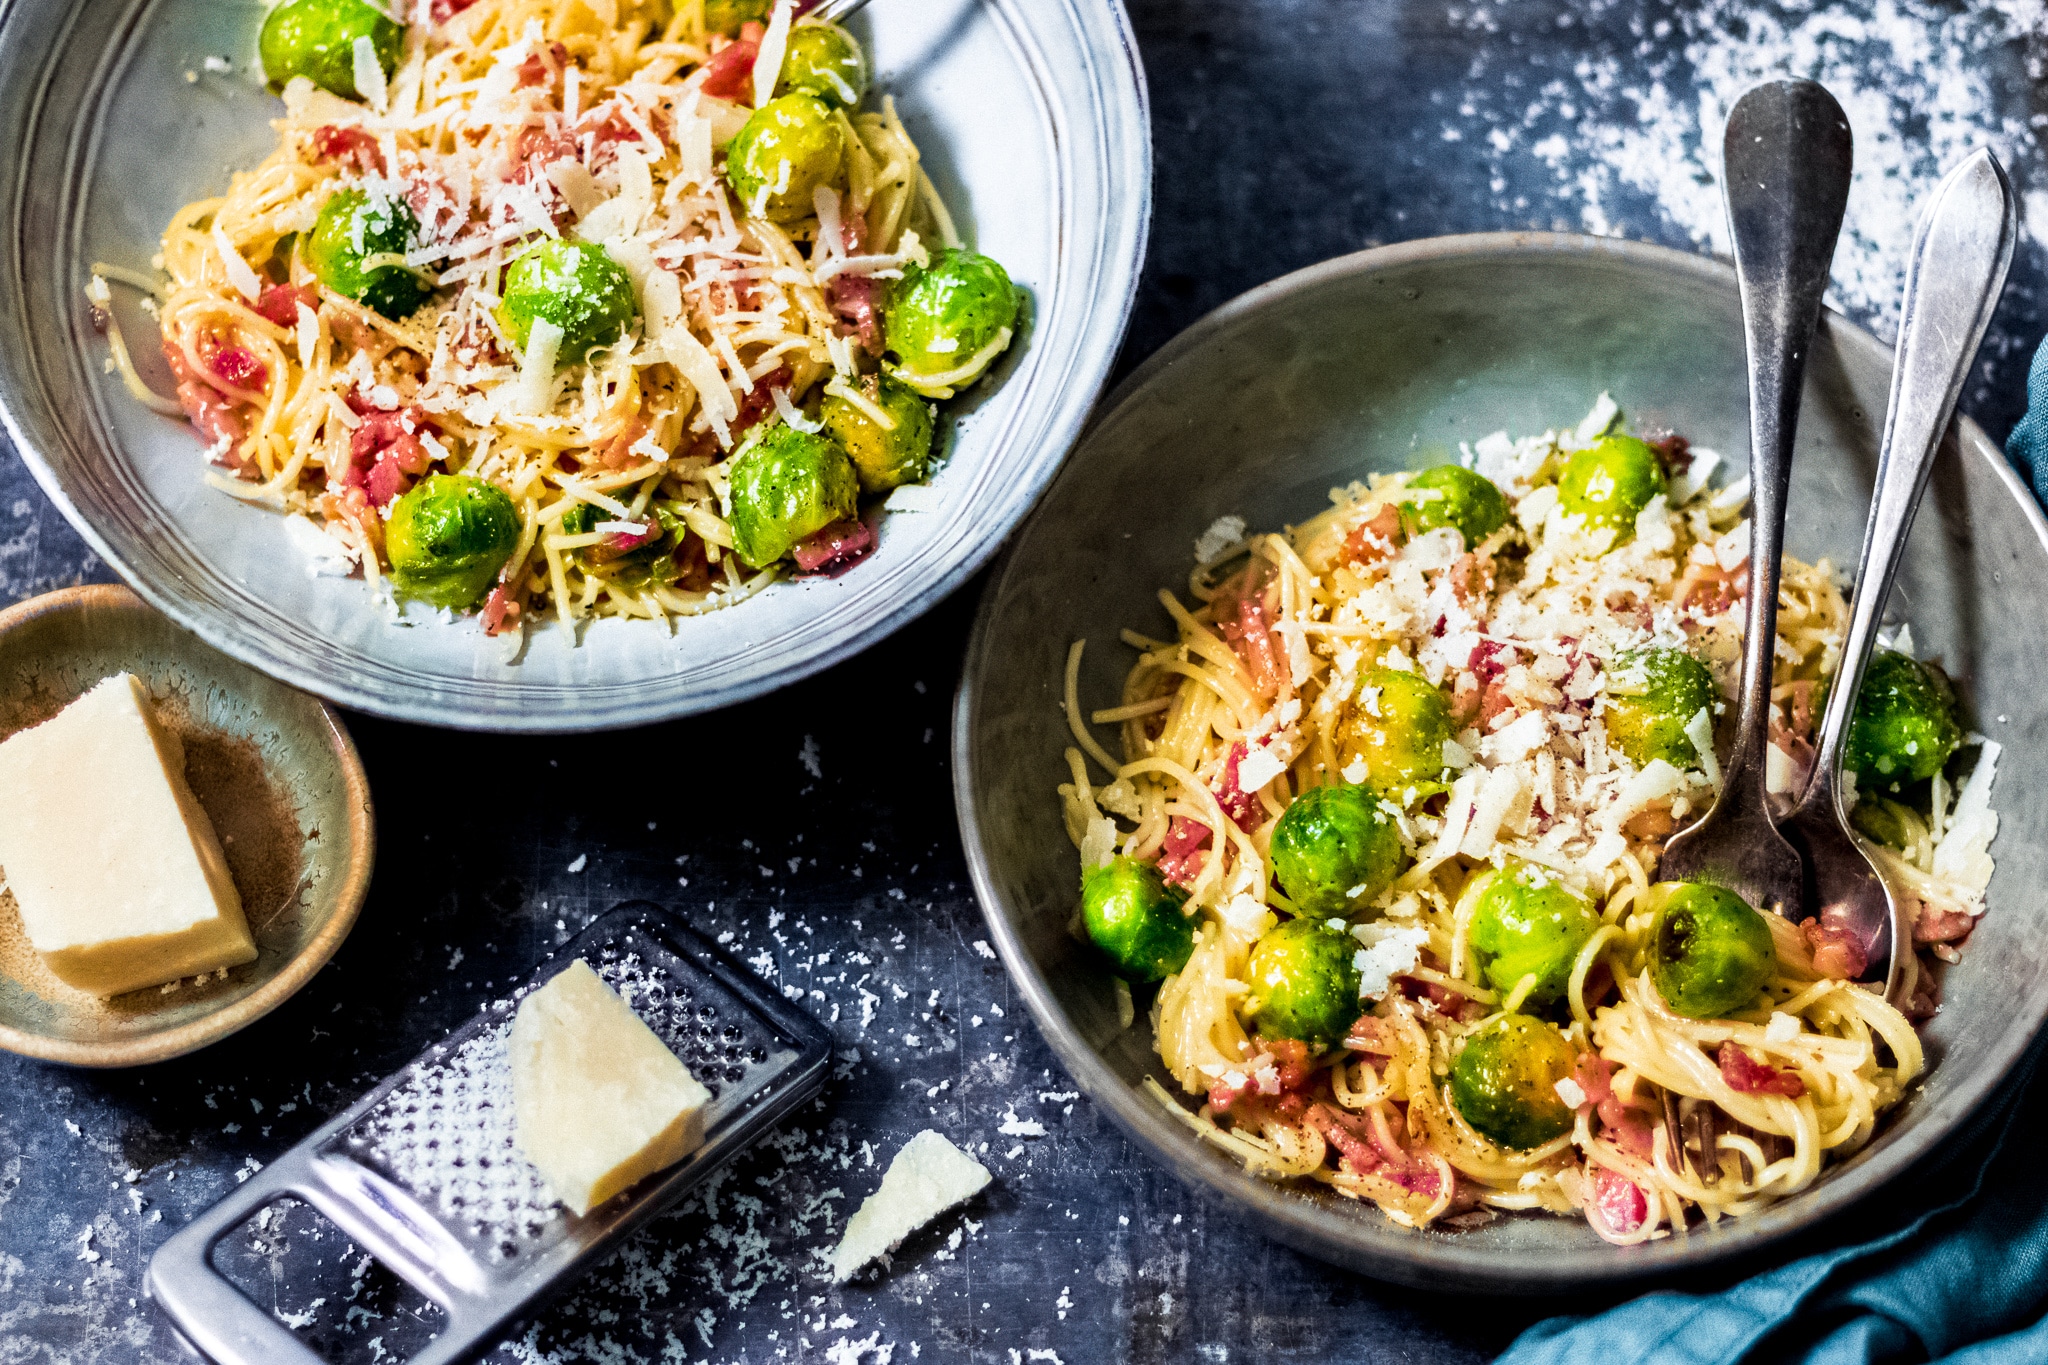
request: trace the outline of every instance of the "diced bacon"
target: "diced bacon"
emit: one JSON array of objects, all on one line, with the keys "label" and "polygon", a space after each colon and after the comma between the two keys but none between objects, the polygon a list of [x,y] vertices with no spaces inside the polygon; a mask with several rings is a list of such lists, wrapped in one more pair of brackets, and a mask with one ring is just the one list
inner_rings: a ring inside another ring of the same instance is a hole
[{"label": "diced bacon", "polygon": [[372,553],[381,554],[383,542],[382,523],[361,487],[348,487],[323,494],[317,504],[323,515],[331,521],[344,521],[351,524],[360,532],[364,544],[368,545]]},{"label": "diced bacon", "polygon": [[657,521],[650,518],[637,532],[616,531],[607,533],[602,541],[584,551],[593,562],[605,563],[642,549],[660,540],[667,530]]},{"label": "diced bacon", "polygon": [[1688,439],[1683,436],[1674,433],[1647,442],[1657,454],[1669,477],[1676,477],[1684,474],[1689,470],[1693,460]]},{"label": "diced bacon", "polygon": [[1202,869],[1212,832],[1208,827],[1185,816],[1174,816],[1163,839],[1157,865],[1162,876],[1170,883],[1184,887],[1192,884]]},{"label": "diced bacon", "polygon": [[794,377],[788,367],[780,367],[769,374],[755,380],[753,391],[741,399],[738,412],[728,426],[735,441],[774,410],[772,391],[777,388],[788,389]]},{"label": "diced bacon", "polygon": [[1262,595],[1249,593],[1239,601],[1235,619],[1219,620],[1219,629],[1245,664],[1261,697],[1270,701],[1288,686],[1290,677],[1275,641]]},{"label": "diced bacon", "polygon": [[372,505],[381,508],[403,495],[410,485],[410,481],[394,460],[379,460],[368,469],[363,486],[365,492]]},{"label": "diced bacon", "polygon": [[1755,1094],[1776,1094],[1795,1099],[1805,1095],[1805,1083],[1795,1072],[1779,1069],[1757,1060],[1731,1041],[1723,1043],[1717,1055],[1717,1061],[1724,1081],[1736,1092]]},{"label": "diced bacon", "polygon": [[1342,1112],[1328,1104],[1319,1102],[1309,1106],[1305,1118],[1338,1152],[1341,1165],[1357,1174],[1365,1174],[1378,1170],[1386,1164],[1371,1140],[1369,1126],[1355,1116]]},{"label": "diced bacon", "polygon": [[544,85],[551,85],[568,64],[568,52],[560,42],[551,42],[544,52],[536,52],[528,56],[518,69],[518,87],[523,88]]},{"label": "diced bacon", "polygon": [[1286,1039],[1262,1040],[1261,1045],[1272,1058],[1278,1073],[1278,1081],[1281,1091],[1295,1091],[1306,1087],[1316,1075],[1307,1044],[1299,1041]]},{"label": "diced bacon", "polygon": [[858,337],[863,349],[872,355],[880,355],[883,349],[883,339],[879,319],[879,298],[881,282],[870,277],[850,274],[842,274],[833,278],[828,286],[828,295],[833,311],[846,325],[846,334]]},{"label": "diced bacon", "polygon": [[1602,1105],[1613,1099],[1612,1082],[1612,1064],[1595,1052],[1581,1053],[1570,1076],[1584,1094],[1588,1103],[1597,1106]]},{"label": "diced bacon", "polygon": [[1467,553],[1454,562],[1445,572],[1444,579],[1451,585],[1454,598],[1462,607],[1489,601],[1495,585],[1494,563],[1491,556]]},{"label": "diced bacon", "polygon": [[1342,559],[1354,564],[1371,565],[1393,558],[1398,552],[1402,537],[1401,517],[1398,507],[1392,504],[1384,504],[1368,519],[1353,530],[1343,544]]},{"label": "diced bacon", "polygon": [[727,44],[714,53],[704,67],[704,77],[701,88],[705,94],[728,101],[737,100],[751,91],[753,69],[759,54],[758,40],[752,41],[742,38]]},{"label": "diced bacon", "polygon": [[1803,922],[1802,930],[1811,947],[1815,972],[1826,978],[1851,981],[1860,979],[1869,965],[1867,948],[1851,929],[1831,919],[1829,912],[1824,911],[1821,917]]},{"label": "diced bacon", "polygon": [[361,128],[349,126],[324,125],[315,129],[312,135],[315,151],[323,159],[350,166],[366,175],[384,175],[385,171],[381,148],[376,138]]},{"label": "diced bacon", "polygon": [[343,488],[362,489],[373,507],[382,507],[408,490],[412,479],[429,471],[433,458],[419,440],[419,433],[438,434],[439,428],[424,411],[416,407],[400,412],[386,411],[372,407],[352,391],[347,403],[363,420],[351,434],[349,463],[339,482]]},{"label": "diced bacon", "polygon": [[1478,1002],[1457,992],[1450,990],[1435,982],[1409,976],[1396,976],[1393,983],[1409,998],[1421,1002],[1424,1012],[1432,1011],[1462,1022],[1469,1022],[1485,1016],[1487,1008]]},{"label": "diced bacon", "polygon": [[1654,1139],[1653,1127],[1641,1111],[1625,1105],[1611,1093],[1596,1109],[1603,1123],[1603,1134],[1622,1152],[1646,1161],[1652,1158]]},{"label": "diced bacon", "polygon": [[456,15],[470,8],[477,0],[433,0],[430,13],[434,24],[443,24]]},{"label": "diced bacon", "polygon": [[1639,1230],[1648,1215],[1648,1201],[1643,1191],[1624,1176],[1604,1166],[1594,1166],[1592,1170],[1593,1204],[1597,1215],[1608,1230],[1617,1235],[1629,1235]]},{"label": "diced bacon", "polygon": [[1242,829],[1249,833],[1258,829],[1265,819],[1265,809],[1256,794],[1242,791],[1238,781],[1238,767],[1248,751],[1244,742],[1238,741],[1228,752],[1223,769],[1220,788],[1215,792],[1219,804],[1227,815]]},{"label": "diced bacon", "polygon": [[1363,1014],[1355,1021],[1347,1034],[1346,1043],[1353,1050],[1391,1057],[1397,1053],[1398,1045],[1385,1021],[1371,1014]]},{"label": "diced bacon", "polygon": [[176,383],[176,396],[192,425],[209,445],[218,449],[217,459],[239,470],[241,460],[236,448],[245,435],[244,426],[231,401],[188,364],[182,347],[173,338],[165,337],[163,351]]},{"label": "diced bacon", "polygon": [[487,635],[494,636],[517,626],[521,611],[519,603],[512,598],[506,586],[501,583],[493,588],[486,598],[481,614],[481,621]]},{"label": "diced bacon", "polygon": [[792,556],[802,573],[834,576],[852,567],[871,553],[876,543],[874,533],[867,522],[856,516],[833,523],[793,547]]},{"label": "diced bacon", "polygon": [[297,325],[297,310],[301,304],[317,310],[319,303],[318,295],[311,289],[299,286],[270,284],[263,289],[255,306],[255,311],[262,317],[280,327],[293,328]]},{"label": "diced bacon", "polygon": [[1490,640],[1482,639],[1474,646],[1465,666],[1482,685],[1490,683],[1504,674],[1517,658],[1514,646]]},{"label": "diced bacon", "polygon": [[1724,570],[1716,564],[1688,563],[1685,573],[1673,590],[1673,597],[1681,607],[1702,615],[1720,615],[1746,596],[1747,569],[1746,562],[1732,570]]},{"label": "diced bacon", "polygon": [[607,468],[618,470],[625,469],[635,462],[631,447],[647,435],[648,425],[643,418],[634,417],[618,435],[603,448],[600,459]]},{"label": "diced bacon", "polygon": [[1497,679],[1486,685],[1481,698],[1478,723],[1482,733],[1490,733],[1494,727],[1494,721],[1502,715],[1515,709],[1515,702],[1503,679]]},{"label": "diced bacon", "polygon": [[1977,917],[1960,910],[1938,910],[1923,903],[1913,931],[1913,942],[1920,944],[1954,943],[1968,936],[1977,924]]},{"label": "diced bacon", "polygon": [[213,373],[229,387],[260,391],[268,381],[268,368],[247,348],[234,344],[207,347],[202,350],[202,359]]}]

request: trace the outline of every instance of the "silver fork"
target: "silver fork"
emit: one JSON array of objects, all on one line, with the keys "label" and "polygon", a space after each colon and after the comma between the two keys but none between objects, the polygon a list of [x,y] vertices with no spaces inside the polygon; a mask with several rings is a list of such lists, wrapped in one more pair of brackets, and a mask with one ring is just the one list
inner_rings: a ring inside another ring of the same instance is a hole
[{"label": "silver fork", "polygon": [[1731,113],[1724,140],[1724,186],[1744,318],[1750,393],[1751,536],[1737,735],[1723,768],[1723,790],[1703,818],[1669,840],[1660,863],[1660,880],[1713,882],[1741,895],[1755,907],[1801,919],[1802,863],[1797,852],[1778,832],[1769,809],[1765,778],[1783,528],[1803,376],[1846,203],[1852,160],[1852,136],[1840,107],[1824,88],[1810,80],[1768,82],[1745,93]]},{"label": "silver fork", "polygon": [[811,10],[806,17],[816,21],[840,23],[862,9],[872,0],[825,0]]},{"label": "silver fork", "polygon": [[1999,298],[2014,250],[2016,229],[2012,194],[2004,170],[1989,150],[1979,149],[1944,176],[1918,228],[1909,263],[1888,412],[1849,626],[1823,717],[1812,777],[1795,811],[1780,826],[1808,859],[1807,908],[1824,922],[1848,930],[1872,964],[1885,955],[1885,996],[1895,1004],[1907,989],[1911,926],[1905,919],[1906,902],[1894,892],[1850,828],[1840,777],[1844,742],[1881,613],[1901,560],[1917,507],[1967,374]]}]

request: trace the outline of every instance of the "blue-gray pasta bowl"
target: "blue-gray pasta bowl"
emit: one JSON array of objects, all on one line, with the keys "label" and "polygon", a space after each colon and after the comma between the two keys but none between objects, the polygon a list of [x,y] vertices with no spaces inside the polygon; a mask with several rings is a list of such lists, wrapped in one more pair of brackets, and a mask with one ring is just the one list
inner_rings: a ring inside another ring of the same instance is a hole
[{"label": "blue-gray pasta bowl", "polygon": [[[1369,1205],[1252,1176],[1200,1139],[1140,1087],[1151,1076],[1170,1086],[1144,1015],[1122,1028],[1109,972],[1067,929],[1078,897],[1078,862],[1055,796],[1070,739],[1060,699],[1069,644],[1089,641],[1079,682],[1083,698],[1115,698],[1132,659],[1119,628],[1173,637],[1155,592],[1186,581],[1197,536],[1225,514],[1273,530],[1327,507],[1327,492],[1373,472],[1420,468],[1497,429],[1529,434],[1573,423],[1605,389],[1639,426],[1668,428],[1730,455],[1747,450],[1745,366],[1733,270],[1711,259],[1621,241],[1546,233],[1435,239],[1366,251],[1283,278],[1227,305],[1166,346],[1114,394],[1002,560],[982,604],[957,702],[954,732],[956,803],[975,884],[995,942],[1041,1029],[1079,1085],[1154,1157],[1276,1237],[1329,1260],[1415,1286],[1535,1293],[1661,1276],[1755,1254],[1879,1191],[1945,1140],[2008,1077],[2048,1010],[2048,804],[2031,798],[2048,777],[2048,694],[2038,683],[2048,644],[2048,523],[1993,444],[1967,419],[1951,430],[1892,601],[1924,654],[1937,654],[1960,680],[1977,725],[2003,745],[1989,910],[1946,980],[1943,1010],[1923,1030],[1932,1067],[1872,1143],[1799,1194],[1756,1214],[1625,1248],[1605,1243],[1582,1220],[1518,1213],[1468,1231],[1407,1231]],[[1889,348],[1836,316],[1826,318],[1809,368],[1787,532],[1788,553],[1855,563],[1892,368]]]},{"label": "blue-gray pasta bowl", "polygon": [[107,369],[83,296],[93,262],[146,272],[173,210],[226,188],[230,170],[254,166],[272,149],[279,104],[251,74],[265,5],[256,0],[19,0],[0,14],[0,409],[16,446],[45,489],[97,551],[150,603],[227,655],[336,703],[393,718],[479,730],[579,732],[642,724],[731,704],[808,675],[873,643],[931,606],[983,564],[1038,496],[1075,440],[1115,358],[1135,286],[1150,213],[1150,145],[1142,72],[1120,0],[928,0],[871,7],[853,22],[874,58],[877,90],[891,93],[969,242],[1006,264],[1030,298],[1029,325],[1000,367],[1000,387],[981,386],[965,398],[946,460],[914,510],[884,517],[878,552],[843,576],[782,583],[734,608],[686,619],[673,634],[654,622],[595,621],[573,648],[556,631],[533,629],[516,659],[470,621],[392,620],[358,580],[317,576],[285,519],[208,487],[201,441],[188,427],[136,404]]}]

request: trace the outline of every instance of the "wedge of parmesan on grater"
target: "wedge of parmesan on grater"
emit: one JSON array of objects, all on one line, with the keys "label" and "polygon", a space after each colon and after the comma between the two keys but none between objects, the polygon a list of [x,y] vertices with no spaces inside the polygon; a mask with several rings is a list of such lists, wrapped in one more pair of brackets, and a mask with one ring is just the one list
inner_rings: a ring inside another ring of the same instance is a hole
[{"label": "wedge of parmesan on grater", "polygon": [[517,1145],[561,1202],[580,1216],[648,1176],[678,1162],[701,1145],[710,1092],[584,960],[579,959],[520,1002],[509,1037]]},{"label": "wedge of parmesan on grater", "polygon": [[913,1232],[952,1207],[976,1195],[991,1182],[990,1171],[934,1130],[920,1131],[895,1155],[877,1191],[866,1199],[849,1220],[843,1238],[832,1256],[834,1282],[844,1282],[868,1263],[894,1250]]},{"label": "wedge of parmesan on grater", "polygon": [[160,725],[140,680],[123,672],[103,680],[52,719],[0,742],[0,867],[15,898],[28,938],[58,978],[82,990],[107,997],[248,962],[258,955],[216,831],[186,783],[183,745],[176,734]]}]

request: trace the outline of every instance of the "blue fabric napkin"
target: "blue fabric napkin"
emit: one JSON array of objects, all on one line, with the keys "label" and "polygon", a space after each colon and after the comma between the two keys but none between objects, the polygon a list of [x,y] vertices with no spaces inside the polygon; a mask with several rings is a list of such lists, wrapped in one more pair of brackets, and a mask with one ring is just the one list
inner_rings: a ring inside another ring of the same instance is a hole
[{"label": "blue fabric napkin", "polygon": [[[1986,1106],[1932,1161],[1815,1238],[1829,1247],[1715,1293],[1654,1292],[1593,1317],[1548,1319],[1525,1332],[1498,1365],[1734,1365],[1738,1362],[1800,1362],[1804,1365],[2048,1365],[2048,1100],[2048,1074],[2032,1084],[2045,1046],[2037,1043],[1998,1100]],[[2048,505],[2048,343],[2043,343],[2029,370],[2029,410],[2008,439],[2006,455]]]}]

